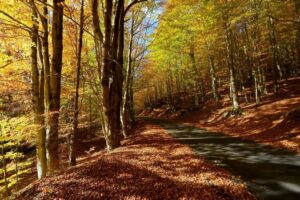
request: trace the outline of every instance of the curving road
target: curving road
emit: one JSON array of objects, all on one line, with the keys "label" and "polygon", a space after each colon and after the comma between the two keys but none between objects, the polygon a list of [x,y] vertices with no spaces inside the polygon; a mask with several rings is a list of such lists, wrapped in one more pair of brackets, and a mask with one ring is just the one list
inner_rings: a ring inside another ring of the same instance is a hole
[{"label": "curving road", "polygon": [[256,195],[258,199],[271,200],[300,200],[300,156],[294,154],[286,151],[274,148],[270,146],[256,143],[225,135],[221,133],[209,132],[205,130],[196,128],[190,126],[177,124],[164,121],[151,119],[151,121],[160,125],[169,133],[183,143],[188,145],[196,151],[196,153],[204,157],[211,162],[219,166],[225,167],[234,174],[241,177],[245,181],[246,181],[250,190]]}]

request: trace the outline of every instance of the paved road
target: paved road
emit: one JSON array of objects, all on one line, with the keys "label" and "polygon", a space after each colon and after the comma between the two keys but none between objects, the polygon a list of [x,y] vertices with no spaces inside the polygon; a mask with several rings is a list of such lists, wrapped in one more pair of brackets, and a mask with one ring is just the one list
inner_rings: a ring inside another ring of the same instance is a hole
[{"label": "paved road", "polygon": [[183,143],[188,145],[196,151],[200,155],[205,157],[206,159],[215,164],[226,168],[234,174],[239,176],[248,183],[249,188],[255,195],[256,193],[258,199],[271,200],[300,200],[300,156],[266,145],[259,144],[232,137],[219,133],[210,132],[200,129],[194,128],[190,126],[176,124],[164,121],[151,119],[151,121],[160,125],[168,131],[173,136]]}]

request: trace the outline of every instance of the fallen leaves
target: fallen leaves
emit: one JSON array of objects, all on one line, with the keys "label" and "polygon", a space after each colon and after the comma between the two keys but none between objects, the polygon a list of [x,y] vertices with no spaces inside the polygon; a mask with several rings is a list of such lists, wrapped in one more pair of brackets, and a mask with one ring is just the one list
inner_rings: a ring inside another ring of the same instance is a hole
[{"label": "fallen leaves", "polygon": [[122,146],[111,153],[102,152],[98,153],[93,162],[86,162],[61,174],[54,177],[48,177],[38,182],[28,191],[23,192],[18,199],[95,199],[182,199],[220,200],[218,199],[256,199],[247,190],[246,186],[240,182],[234,180],[238,179],[224,170],[207,163],[205,160],[195,155],[193,151],[188,147],[179,143],[170,136],[165,133],[160,127],[149,124],[142,124],[140,128],[136,130],[136,133],[124,141]]}]

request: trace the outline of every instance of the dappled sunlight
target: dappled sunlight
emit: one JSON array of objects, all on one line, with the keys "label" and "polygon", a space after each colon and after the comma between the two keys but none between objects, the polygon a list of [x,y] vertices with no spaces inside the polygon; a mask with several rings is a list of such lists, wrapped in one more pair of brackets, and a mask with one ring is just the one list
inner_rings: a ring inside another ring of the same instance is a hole
[{"label": "dappled sunlight", "polygon": [[[258,199],[275,200],[285,198],[289,200],[300,199],[300,54],[300,0],[70,0],[0,0],[0,199],[42,199],[123,200],[127,199],[160,200],[190,199],[195,200],[254,200],[256,192]],[[173,120],[173,124],[162,120]]]},{"label": "dappled sunlight", "polygon": [[160,127],[148,124],[143,132],[139,135],[134,134],[124,141],[122,146],[110,153],[103,151],[100,152],[89,160],[82,160],[79,166],[68,170],[67,172],[52,178],[47,178],[43,181],[33,186],[32,189],[26,191],[36,194],[36,198],[45,199],[49,197],[53,198],[57,197],[64,198],[80,197],[82,199],[168,199],[227,199],[255,199],[252,195],[246,191],[246,187],[239,179],[231,175],[227,172],[206,162],[201,158],[194,154],[192,150],[187,146],[181,144],[166,133]]},{"label": "dappled sunlight", "polygon": [[[222,132],[228,135],[253,141],[264,144],[270,144],[277,147],[300,153],[300,140],[295,139],[300,135],[299,118],[296,114],[292,117],[287,115],[296,108],[300,106],[300,99],[298,86],[300,79],[299,77],[295,78],[291,78],[285,81],[281,88],[281,96],[278,98],[274,98],[271,93],[266,96],[264,100],[258,106],[254,103],[246,104],[247,103],[242,104],[243,114],[239,117],[227,115],[231,108],[228,96],[224,96],[221,102],[222,106],[215,105],[211,100],[197,111],[193,111],[185,115],[179,116],[170,120],[184,124],[206,129],[215,132]],[[195,132],[191,128],[190,132]],[[173,130],[176,132],[179,130]]]},{"label": "dappled sunlight", "polygon": [[200,155],[209,160],[216,165],[224,167],[228,169],[233,173],[240,176],[247,181],[250,188],[252,190],[265,199],[282,199],[283,196],[289,199],[298,199],[300,192],[300,156],[294,154],[286,151],[274,148],[268,145],[260,144],[234,137],[224,135],[220,133],[210,132],[184,125],[173,124],[154,120],[156,122],[162,125],[170,134],[183,143],[188,145]]}]

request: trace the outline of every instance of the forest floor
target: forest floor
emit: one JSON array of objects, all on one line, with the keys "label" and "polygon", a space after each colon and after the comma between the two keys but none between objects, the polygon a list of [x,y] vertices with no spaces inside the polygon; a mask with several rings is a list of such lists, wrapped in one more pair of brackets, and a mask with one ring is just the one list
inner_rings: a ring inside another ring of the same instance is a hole
[{"label": "forest floor", "polygon": [[[121,147],[109,153],[103,149],[99,151],[91,152],[79,159],[79,164],[53,177],[47,177],[41,181],[37,181],[20,192],[17,199],[112,199],[207,199],[256,199],[248,190],[246,186],[239,178],[232,175],[225,170],[208,163],[201,157],[197,156],[193,150],[179,142],[167,133],[160,126],[151,124],[150,122],[140,121],[133,134],[123,141]],[[88,147],[94,150],[93,144]]]},{"label": "forest floor", "polygon": [[[241,116],[231,116],[228,114],[231,109],[231,105],[227,93],[223,94],[220,103],[218,104],[211,100],[197,110],[191,111],[185,111],[171,112],[169,107],[167,106],[144,111],[140,116],[149,116],[155,118],[169,119],[169,120],[216,132],[222,132],[228,135],[239,137],[261,143],[270,144],[276,147],[282,148],[300,154],[300,77],[296,78],[292,78],[281,82],[278,99],[271,92],[263,98],[262,104],[257,105],[254,103],[242,103],[243,115]],[[271,91],[272,86],[269,86],[269,91]],[[296,107],[298,110],[294,112]]]}]

